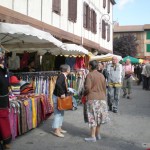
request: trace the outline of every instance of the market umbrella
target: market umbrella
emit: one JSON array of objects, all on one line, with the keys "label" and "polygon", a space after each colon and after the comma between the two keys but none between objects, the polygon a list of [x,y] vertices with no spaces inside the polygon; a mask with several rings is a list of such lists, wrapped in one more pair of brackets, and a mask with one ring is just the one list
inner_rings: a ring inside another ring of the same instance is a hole
[{"label": "market umbrella", "polygon": [[134,57],[128,56],[123,58],[123,62],[126,62],[127,59],[129,59],[131,63],[139,63],[139,59],[138,59]]},{"label": "market umbrella", "polygon": [[143,59],[139,59],[139,63],[143,63],[145,61]]}]

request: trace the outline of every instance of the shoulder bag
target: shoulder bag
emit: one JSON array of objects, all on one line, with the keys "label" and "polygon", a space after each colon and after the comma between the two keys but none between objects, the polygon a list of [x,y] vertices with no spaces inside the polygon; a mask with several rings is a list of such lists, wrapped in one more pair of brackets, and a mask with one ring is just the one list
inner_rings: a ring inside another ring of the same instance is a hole
[{"label": "shoulder bag", "polygon": [[63,98],[58,97],[57,102],[58,111],[59,110],[72,110],[73,106],[72,100],[72,96],[65,96],[67,97]]}]

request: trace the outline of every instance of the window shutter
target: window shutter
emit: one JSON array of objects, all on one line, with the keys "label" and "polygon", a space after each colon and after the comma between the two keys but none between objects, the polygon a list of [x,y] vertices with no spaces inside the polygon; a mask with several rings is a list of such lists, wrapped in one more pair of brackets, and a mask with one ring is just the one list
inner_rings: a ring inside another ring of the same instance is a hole
[{"label": "window shutter", "polygon": [[107,12],[110,13],[110,0],[108,0],[108,5]]},{"label": "window shutter", "polygon": [[91,11],[91,31],[94,32],[94,12],[92,8]]},{"label": "window shutter", "polygon": [[90,30],[91,28],[91,19],[90,8],[91,7],[87,6],[87,14],[88,12],[87,19],[87,29]]},{"label": "window shutter", "polygon": [[150,37],[150,31],[147,31],[146,34],[146,39],[148,39],[149,41]]},{"label": "window shutter", "polygon": [[107,42],[111,41],[110,40],[110,25],[108,23],[107,30]]},{"label": "window shutter", "polygon": [[68,7],[68,19],[71,21],[76,22],[77,18],[77,0],[68,0],[68,4],[69,2]]},{"label": "window shutter", "polygon": [[93,13],[93,25],[94,23],[93,27],[94,25],[93,30],[94,28],[93,32],[96,33],[97,33],[97,15],[95,11]]},{"label": "window shutter", "polygon": [[87,28],[86,27],[86,18],[87,14],[86,11],[87,13],[86,8],[87,5],[84,1],[83,8],[83,27]]},{"label": "window shutter", "polygon": [[61,10],[61,0],[53,0],[53,9],[52,7],[53,12],[58,13],[56,14],[60,14]]},{"label": "window shutter", "polygon": [[105,39],[106,39],[106,27],[105,22],[106,21],[102,20],[102,38]]},{"label": "window shutter", "polygon": [[106,0],[103,0],[103,8],[107,7],[106,6]]}]

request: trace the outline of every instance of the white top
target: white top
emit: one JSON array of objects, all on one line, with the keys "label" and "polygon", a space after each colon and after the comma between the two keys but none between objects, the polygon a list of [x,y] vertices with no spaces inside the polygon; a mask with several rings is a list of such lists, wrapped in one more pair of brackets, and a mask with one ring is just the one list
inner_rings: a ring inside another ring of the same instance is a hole
[{"label": "white top", "polygon": [[20,59],[18,55],[17,57],[15,52],[13,52],[12,55],[12,57],[9,57],[8,60],[8,68],[11,70],[16,70],[20,68]]}]

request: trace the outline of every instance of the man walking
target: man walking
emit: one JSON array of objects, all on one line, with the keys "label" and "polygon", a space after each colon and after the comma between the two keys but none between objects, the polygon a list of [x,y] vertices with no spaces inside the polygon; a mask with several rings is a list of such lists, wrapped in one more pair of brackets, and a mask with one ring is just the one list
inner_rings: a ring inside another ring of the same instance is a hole
[{"label": "man walking", "polygon": [[118,111],[118,107],[120,95],[120,92],[122,84],[122,65],[118,63],[118,59],[117,57],[113,57],[112,59],[112,63],[107,66],[108,77],[107,82],[108,80],[108,102],[109,110],[113,111],[115,113],[119,112]]},{"label": "man walking", "polygon": [[123,93],[124,91],[123,97],[125,98],[127,95],[127,99],[130,99],[131,90],[132,78],[131,78],[134,72],[134,68],[131,64],[130,59],[127,59],[123,69],[124,69],[125,77],[124,75],[123,82]]}]

